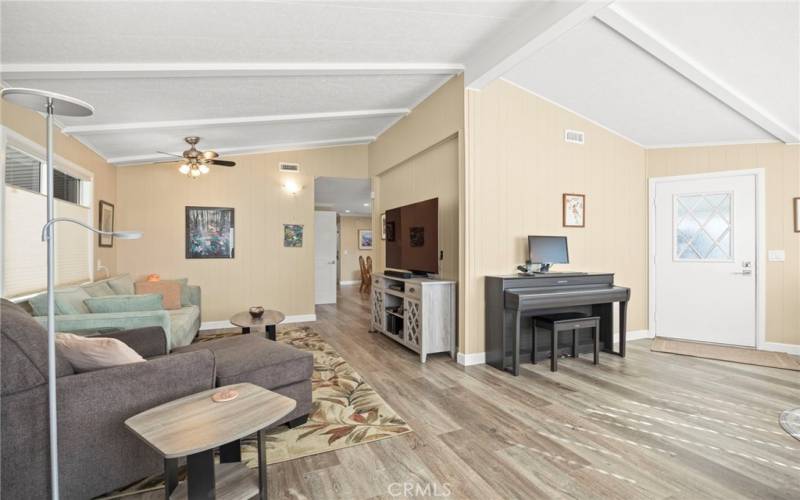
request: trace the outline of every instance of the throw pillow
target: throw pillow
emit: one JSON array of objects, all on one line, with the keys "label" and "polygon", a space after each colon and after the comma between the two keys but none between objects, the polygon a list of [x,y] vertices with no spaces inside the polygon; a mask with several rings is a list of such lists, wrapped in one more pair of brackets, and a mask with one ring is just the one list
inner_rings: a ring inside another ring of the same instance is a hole
[{"label": "throw pillow", "polygon": [[135,292],[134,287],[134,283],[132,277],[128,274],[123,274],[106,280],[109,285],[114,292],[118,295],[133,295]]},{"label": "throw pillow", "polygon": [[167,310],[179,309],[182,307],[181,300],[181,285],[175,281],[159,281],[153,282],[149,281],[135,282],[135,290],[137,295],[150,294],[158,293],[162,295],[163,299],[163,308]]},{"label": "throw pillow", "polygon": [[83,372],[132,363],[145,362],[144,358],[123,342],[114,338],[91,337],[83,337],[78,335],[66,333],[57,333],[55,341],[58,350],[70,363],[76,372]]},{"label": "throw pillow", "polygon": [[162,298],[161,294],[148,294],[144,295],[118,295],[106,297],[97,297],[89,298],[84,301],[91,313],[106,313],[129,312],[163,310]]},{"label": "throw pillow", "polygon": [[[84,303],[85,299],[90,298],[90,295],[81,288],[76,287],[72,288],[64,288],[55,290],[55,315],[76,314],[88,314],[90,311]],[[28,300],[35,317],[36,316],[47,316],[47,293],[43,293]]]},{"label": "throw pillow", "polygon": [[81,287],[92,297],[97,297],[110,296],[115,295],[115,293],[106,280],[96,282],[84,285]]}]

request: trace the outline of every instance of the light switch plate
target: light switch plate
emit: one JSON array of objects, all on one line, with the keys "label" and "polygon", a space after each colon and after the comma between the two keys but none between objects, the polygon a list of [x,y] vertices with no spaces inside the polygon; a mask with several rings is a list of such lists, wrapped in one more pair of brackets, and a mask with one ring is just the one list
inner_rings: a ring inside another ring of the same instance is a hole
[{"label": "light switch plate", "polygon": [[783,250],[769,250],[768,253],[768,260],[772,262],[781,262],[785,261],[785,251]]}]

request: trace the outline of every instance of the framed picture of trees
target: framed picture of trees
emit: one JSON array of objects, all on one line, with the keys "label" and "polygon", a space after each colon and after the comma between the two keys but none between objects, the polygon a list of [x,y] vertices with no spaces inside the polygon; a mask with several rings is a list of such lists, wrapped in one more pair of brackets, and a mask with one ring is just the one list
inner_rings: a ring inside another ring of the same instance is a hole
[{"label": "framed picture of trees", "polygon": [[234,235],[234,209],[218,207],[192,207],[186,206],[186,230],[185,251],[186,259],[205,259],[210,258],[233,259],[235,254]]}]

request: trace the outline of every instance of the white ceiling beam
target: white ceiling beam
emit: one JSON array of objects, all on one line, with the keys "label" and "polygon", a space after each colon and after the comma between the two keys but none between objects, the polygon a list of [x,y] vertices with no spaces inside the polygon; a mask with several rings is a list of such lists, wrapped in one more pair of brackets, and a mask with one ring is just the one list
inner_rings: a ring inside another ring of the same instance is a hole
[{"label": "white ceiling beam", "polygon": [[315,113],[240,117],[207,119],[179,120],[144,122],[133,122],[91,125],[69,126],[62,128],[63,133],[74,135],[97,135],[129,131],[184,128],[194,128],[214,126],[237,126],[276,123],[299,122],[384,117],[401,117],[410,113],[410,109],[404,108],[391,109],[363,110]]},{"label": "white ceiling beam", "polygon": [[[328,140],[310,141],[291,143],[259,145],[242,147],[218,148],[209,147],[204,149],[212,150],[221,155],[235,155],[252,154],[309,149],[316,149],[343,146],[369,144],[375,140],[376,136],[365,136],[361,137],[353,137]],[[115,166],[136,165],[141,165],[170,159],[162,154],[147,154],[108,158],[107,162]],[[173,151],[172,154],[180,155],[182,151]]]},{"label": "white ceiling beam", "polygon": [[240,76],[263,77],[352,75],[453,75],[461,73],[464,69],[463,65],[450,63],[381,63],[377,62],[357,63],[153,63],[137,64],[133,63],[39,64],[2,64],[0,71],[4,79],[75,79],[98,78],[170,78],[193,77],[235,77]]},{"label": "white ceiling beam", "polygon": [[502,34],[468,60],[465,66],[465,86],[470,89],[480,90],[493,81],[501,77],[515,66],[574,27],[590,19],[600,10],[609,5],[612,1],[594,1],[566,2],[554,1],[542,5],[537,3],[522,18],[515,22]]},{"label": "white ceiling beam", "polygon": [[786,143],[799,142],[797,134],[728,84],[704,68],[689,56],[659,37],[615,4],[597,13],[596,18],[621,35],[717,99],[778,139]]}]

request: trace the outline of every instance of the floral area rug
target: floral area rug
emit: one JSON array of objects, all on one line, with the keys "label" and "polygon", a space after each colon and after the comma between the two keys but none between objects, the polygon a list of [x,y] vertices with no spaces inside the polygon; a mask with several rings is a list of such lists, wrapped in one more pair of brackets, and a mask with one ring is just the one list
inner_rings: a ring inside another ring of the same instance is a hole
[{"label": "floral area rug", "polygon": [[[278,341],[312,353],[314,357],[314,369],[312,377],[312,410],[307,423],[290,430],[286,424],[267,432],[266,439],[267,464],[272,464],[389,438],[412,432],[411,428],[347,362],[338,352],[309,327],[297,327],[278,331],[277,336]],[[163,480],[160,475],[149,478],[100,498],[120,498],[163,488]],[[255,435],[242,440],[242,458],[251,469],[258,467]],[[207,342],[215,339],[241,334],[237,332],[200,335],[194,342]],[[179,476],[183,477],[185,471],[181,470]]]}]

